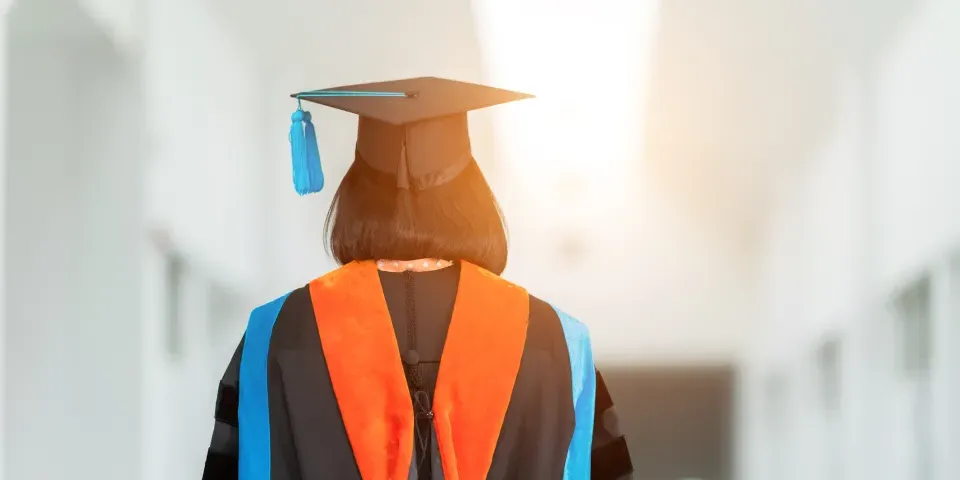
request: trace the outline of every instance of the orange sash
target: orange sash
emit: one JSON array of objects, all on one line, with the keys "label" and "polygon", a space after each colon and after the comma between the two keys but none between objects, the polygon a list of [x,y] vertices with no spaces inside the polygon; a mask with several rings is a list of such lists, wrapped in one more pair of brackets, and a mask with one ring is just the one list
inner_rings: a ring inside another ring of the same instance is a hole
[{"label": "orange sash", "polygon": [[[407,480],[413,453],[414,413],[395,335],[374,262],[354,262],[313,281],[309,286],[320,338],[336,398],[361,475],[366,480]],[[530,301],[526,291],[477,266],[462,261],[461,275],[452,318],[442,356],[433,403],[434,423],[445,479],[450,480],[481,480],[486,478],[511,396],[525,343]]]}]

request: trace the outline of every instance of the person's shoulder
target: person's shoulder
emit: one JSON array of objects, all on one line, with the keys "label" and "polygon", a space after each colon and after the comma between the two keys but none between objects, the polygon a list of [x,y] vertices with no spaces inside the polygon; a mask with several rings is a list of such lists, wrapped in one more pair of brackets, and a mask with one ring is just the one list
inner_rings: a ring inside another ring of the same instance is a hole
[{"label": "person's shoulder", "polygon": [[336,279],[340,275],[347,270],[347,266],[341,266],[326,273],[306,283],[284,293],[254,308],[251,313],[251,317],[256,316],[261,316],[265,314],[277,314],[284,306],[301,302],[305,300],[309,300],[309,290],[312,284],[324,284]]},{"label": "person's shoulder", "polygon": [[281,316],[281,312],[288,313],[301,313],[311,309],[311,288],[316,287],[329,286],[336,283],[336,279],[349,270],[348,266],[341,266],[326,273],[278,296],[254,308],[251,313],[251,323],[261,317],[288,317],[287,313]]},{"label": "person's shoulder", "polygon": [[280,295],[275,297],[268,301],[254,308],[251,313],[251,317],[266,315],[277,315],[287,305],[303,300],[308,293],[309,284],[301,285]]},{"label": "person's shoulder", "polygon": [[542,299],[530,293],[530,312],[531,322],[555,322],[559,324],[568,340],[572,338],[589,337],[589,330],[586,324],[560,307],[556,304]]},{"label": "person's shoulder", "polygon": [[297,289],[294,289],[272,299],[252,309],[251,313],[251,317],[259,317],[271,313],[276,315],[290,296]]},{"label": "person's shoulder", "polygon": [[579,358],[590,345],[590,335],[587,325],[555,304],[529,293],[530,309],[528,329],[528,338],[529,348],[563,351],[570,355],[572,359]]},{"label": "person's shoulder", "polygon": [[313,305],[309,294],[309,284],[298,287],[274,298],[253,309],[248,320],[245,333],[245,337],[259,339],[260,344],[269,345],[268,349],[271,355],[278,354],[285,350],[316,345],[316,328]]},{"label": "person's shoulder", "polygon": [[304,284],[298,286],[252,309],[250,314],[248,327],[264,324],[272,326],[276,323],[285,324],[303,317],[310,317],[312,313],[311,288],[315,286],[328,286],[334,284],[339,277],[351,269],[346,266],[341,266],[326,273]]}]

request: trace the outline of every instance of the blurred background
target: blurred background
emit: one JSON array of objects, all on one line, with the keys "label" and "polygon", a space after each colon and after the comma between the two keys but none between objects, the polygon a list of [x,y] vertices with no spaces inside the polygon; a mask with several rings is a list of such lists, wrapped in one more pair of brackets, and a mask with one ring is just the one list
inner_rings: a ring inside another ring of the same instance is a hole
[{"label": "blurred background", "polygon": [[[506,212],[513,249],[505,276],[583,319],[592,330],[597,358],[619,406],[640,480],[960,480],[960,134],[960,2],[953,0],[712,0],[706,1],[386,0],[2,0],[0,4],[0,212],[0,321],[3,331],[0,389],[0,477],[4,480],[199,480],[212,426],[217,380],[242,332],[250,309],[336,267],[323,250],[322,221],[334,189],[302,199],[292,190],[287,134],[294,91],[433,74],[535,93],[538,99],[471,114],[474,149]],[[336,185],[351,161],[357,119],[348,113],[313,107],[328,184]]]}]

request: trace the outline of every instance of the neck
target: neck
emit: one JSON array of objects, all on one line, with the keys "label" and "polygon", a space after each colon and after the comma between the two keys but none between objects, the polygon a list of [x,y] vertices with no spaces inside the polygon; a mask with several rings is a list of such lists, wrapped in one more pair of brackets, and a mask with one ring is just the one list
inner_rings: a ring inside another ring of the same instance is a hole
[{"label": "neck", "polygon": [[379,270],[390,272],[400,272],[411,271],[418,272],[439,270],[453,265],[452,261],[434,258],[420,258],[422,259],[404,260],[394,260],[382,259],[375,261]]}]

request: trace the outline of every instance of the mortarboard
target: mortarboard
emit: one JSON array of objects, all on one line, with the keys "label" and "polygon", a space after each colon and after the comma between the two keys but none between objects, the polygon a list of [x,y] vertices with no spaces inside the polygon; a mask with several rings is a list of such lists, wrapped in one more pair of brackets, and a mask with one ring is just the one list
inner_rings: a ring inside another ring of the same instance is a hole
[{"label": "mortarboard", "polygon": [[323,188],[324,182],[315,132],[310,113],[302,109],[302,101],[308,101],[356,114],[360,117],[355,158],[381,172],[396,175],[398,188],[423,189],[445,183],[460,173],[472,159],[467,118],[469,111],[528,98],[532,95],[476,84],[433,77],[421,77],[409,79],[347,86],[292,94],[299,106],[292,116],[290,138],[293,160],[294,185],[300,195],[318,192]]}]

